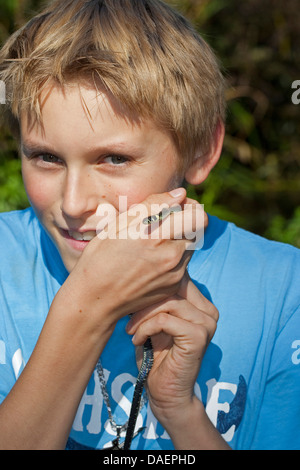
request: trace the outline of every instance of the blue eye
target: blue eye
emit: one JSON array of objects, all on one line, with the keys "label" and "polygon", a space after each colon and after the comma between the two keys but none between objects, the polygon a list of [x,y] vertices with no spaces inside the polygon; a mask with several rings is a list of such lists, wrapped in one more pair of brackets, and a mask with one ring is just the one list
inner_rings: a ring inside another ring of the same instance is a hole
[{"label": "blue eye", "polygon": [[39,154],[39,159],[46,163],[59,163],[60,161],[61,160],[57,157],[53,155],[49,154],[41,154],[40,156]]},{"label": "blue eye", "polygon": [[54,164],[61,163],[61,159],[51,154],[43,153],[39,153],[41,154],[31,155],[29,158],[37,161],[40,165],[45,163],[46,164]]},{"label": "blue eye", "polygon": [[125,157],[120,155],[109,155],[105,157],[105,161],[112,164],[117,166],[118,165],[122,165],[127,163],[128,162],[128,158]]}]

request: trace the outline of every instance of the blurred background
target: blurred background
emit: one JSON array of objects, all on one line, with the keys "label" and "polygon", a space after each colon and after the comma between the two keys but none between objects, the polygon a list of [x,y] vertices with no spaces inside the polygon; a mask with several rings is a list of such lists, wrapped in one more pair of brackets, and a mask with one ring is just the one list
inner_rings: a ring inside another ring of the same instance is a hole
[{"label": "blurred background", "polygon": [[[204,184],[188,188],[189,195],[205,205],[206,211],[263,236],[300,247],[300,105],[292,102],[293,89],[291,84],[296,80],[300,80],[300,0],[198,0],[168,0],[169,4],[173,5],[189,18],[220,58],[228,84],[227,95],[228,106],[226,139],[221,159]],[[5,129],[0,129],[0,212],[25,208],[28,203],[22,183],[17,145]],[[37,0],[0,0],[0,47],[8,36],[39,10],[44,2]]]}]

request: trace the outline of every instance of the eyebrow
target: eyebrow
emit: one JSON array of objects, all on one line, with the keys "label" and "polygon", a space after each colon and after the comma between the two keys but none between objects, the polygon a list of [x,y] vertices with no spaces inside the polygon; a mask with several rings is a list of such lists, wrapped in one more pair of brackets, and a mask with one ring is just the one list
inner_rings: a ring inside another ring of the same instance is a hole
[{"label": "eyebrow", "polygon": [[[128,155],[133,154],[140,157],[143,153],[143,149],[139,149],[139,148],[128,143],[128,142],[121,141],[113,143],[110,144],[106,144],[89,148],[86,153],[92,154],[101,153],[119,153],[123,155]],[[27,157],[28,157],[37,153],[53,154],[59,158],[63,158],[62,155],[53,148],[44,143],[26,142],[22,141],[20,147],[21,152]]]}]

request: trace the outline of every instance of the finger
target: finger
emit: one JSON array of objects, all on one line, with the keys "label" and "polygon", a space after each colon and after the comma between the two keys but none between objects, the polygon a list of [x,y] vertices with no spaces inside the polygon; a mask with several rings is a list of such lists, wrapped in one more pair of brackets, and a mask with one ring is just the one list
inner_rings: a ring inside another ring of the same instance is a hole
[{"label": "finger", "polygon": [[196,325],[182,319],[175,317],[164,312],[163,312],[141,323],[133,336],[132,341],[135,346],[139,346],[145,343],[146,339],[149,337],[153,337],[162,333],[166,334],[173,338],[174,344],[184,352],[190,354],[196,354],[205,348],[211,339],[211,333],[205,325]]},{"label": "finger", "polygon": [[196,286],[191,279],[189,275],[186,271],[183,277],[178,290],[177,294],[182,297],[188,300],[192,304],[199,309],[205,311],[209,315],[217,322],[219,318],[219,314],[218,310],[213,303],[208,300],[200,291]]},{"label": "finger", "polygon": [[154,194],[150,195],[143,201],[141,203],[132,205],[128,210],[127,213],[120,214],[120,220],[121,222],[119,228],[120,230],[125,229],[127,225],[140,223],[149,216],[154,215],[160,213],[164,209],[168,208],[172,206],[181,204],[185,198],[186,192],[184,188],[179,188],[176,190],[159,194]]},{"label": "finger", "polygon": [[[196,205],[200,205],[200,203],[196,200],[186,197],[183,203],[183,208],[185,205],[189,205],[193,204]],[[204,229],[206,229],[208,225],[208,216],[206,212],[204,210],[204,206],[205,205],[201,204],[202,209],[203,209],[204,215]]]},{"label": "finger", "polygon": [[[173,239],[178,240],[186,240],[191,244],[196,242],[197,243],[203,238],[206,221],[206,215],[203,209],[203,206],[197,203],[186,203],[182,209],[182,210],[170,213],[167,217],[161,218],[157,215],[150,218],[153,219],[156,217],[155,221],[147,226],[144,230],[146,233],[150,234],[151,238]],[[172,210],[171,206],[170,210]]]},{"label": "finger", "polygon": [[175,205],[180,205],[186,196],[186,190],[183,188],[178,188],[175,190],[159,194],[149,195],[145,200],[140,203],[133,205],[119,213],[116,210],[113,206],[106,204],[102,204],[98,209],[97,214],[101,219],[98,225],[98,238],[102,239],[109,238],[129,238],[128,233],[128,227],[133,226],[133,236],[129,237],[134,239],[134,227],[138,224],[145,218],[152,214],[158,213],[163,209]]},{"label": "finger", "polygon": [[[204,230],[207,225],[207,216],[204,211],[202,206],[196,201],[185,197],[184,209],[180,206],[181,196],[173,197],[170,204],[170,193],[165,193],[162,195],[154,195],[150,196],[142,203],[131,207],[125,217],[132,216],[129,220],[129,236],[132,238],[144,238],[171,240],[183,240],[185,249],[191,251],[197,247],[199,243],[203,238]],[[123,223],[124,229],[126,227],[125,218]],[[120,220],[123,219],[121,214]],[[173,200],[178,198],[178,201]]]},{"label": "finger", "polygon": [[[151,195],[143,203],[132,206],[125,215],[121,214],[120,219],[121,223],[119,228],[126,229],[127,225],[130,227],[131,234],[138,238],[166,239],[187,240],[186,247],[189,248],[192,243],[203,238],[204,229],[207,224],[207,216],[204,211],[202,205],[192,199],[181,197],[186,193],[182,192],[182,195],[170,198],[171,193],[165,193],[158,195]],[[185,200],[184,207],[179,206]],[[184,188],[179,188],[181,193]],[[137,231],[140,236],[135,236]]]},{"label": "finger", "polygon": [[144,309],[134,314],[127,325],[126,330],[129,334],[135,334],[136,332],[143,323],[148,321],[153,318],[157,318],[161,314],[167,314],[174,317],[179,318],[194,325],[201,325],[206,327],[211,337],[213,336],[216,329],[216,321],[204,311],[200,310],[191,304],[185,299],[175,296],[169,298],[165,301],[163,301]]}]

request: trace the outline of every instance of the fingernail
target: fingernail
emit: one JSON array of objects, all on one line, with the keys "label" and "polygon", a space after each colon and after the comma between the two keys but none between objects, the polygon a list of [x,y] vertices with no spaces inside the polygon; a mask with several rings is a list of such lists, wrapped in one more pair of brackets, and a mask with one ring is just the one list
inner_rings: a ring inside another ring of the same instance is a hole
[{"label": "fingernail", "polygon": [[185,189],[183,188],[177,188],[169,192],[170,196],[175,197],[173,198],[177,198],[183,196],[185,193]]}]

